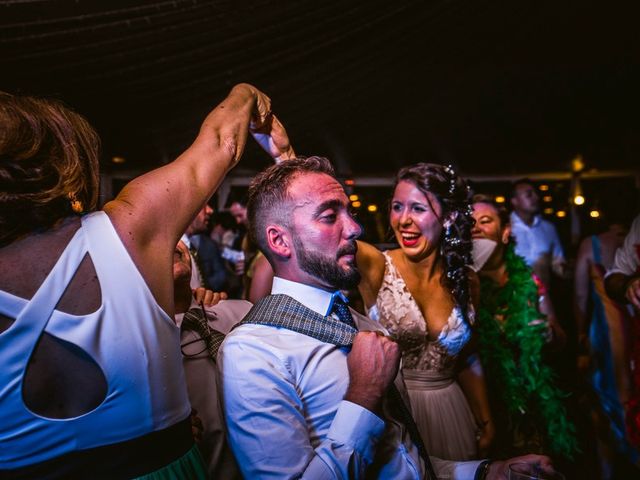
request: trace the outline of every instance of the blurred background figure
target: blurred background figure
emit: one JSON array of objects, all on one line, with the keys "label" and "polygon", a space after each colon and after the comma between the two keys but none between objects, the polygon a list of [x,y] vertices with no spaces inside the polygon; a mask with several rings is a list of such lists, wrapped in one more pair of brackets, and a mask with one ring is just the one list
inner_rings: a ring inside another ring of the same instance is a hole
[{"label": "blurred background figure", "polygon": [[576,258],[574,305],[578,336],[578,370],[587,376],[596,396],[592,414],[598,439],[598,450],[603,479],[618,478],[630,474],[629,463],[637,464],[639,460],[638,450],[629,443],[625,421],[625,411],[632,394],[631,353],[633,333],[638,327],[627,306],[612,299],[605,293],[605,273],[612,269],[616,250],[622,246],[627,233],[629,220],[617,213],[621,210],[612,205],[603,209],[605,232],[585,238],[581,243]]},{"label": "blurred background figure", "polygon": [[218,292],[225,291],[227,275],[226,269],[217,244],[209,237],[208,226],[213,210],[207,203],[198,213],[187,229],[182,239],[189,251],[192,259],[192,280],[191,284],[192,288],[203,287]]},{"label": "blurred background figure", "polygon": [[636,448],[640,450],[640,322],[638,318],[640,314],[640,214],[634,220],[622,246],[616,252],[612,267],[607,273],[605,280],[605,287],[608,295],[622,304],[626,304],[634,318],[630,352],[632,369],[630,398],[625,406],[627,433],[629,440]]},{"label": "blurred background figure", "polygon": [[210,237],[218,246],[221,251],[226,247],[232,249],[240,234],[237,227],[237,223],[229,211],[225,210],[221,210],[219,211],[215,211],[210,218]]},{"label": "blurred background figure", "polygon": [[490,196],[475,195],[473,205],[475,224],[473,231],[474,243],[487,242],[492,246],[492,251],[480,269],[480,305],[477,318],[477,329],[480,355],[489,388],[489,395],[497,433],[492,455],[496,457],[517,455],[526,452],[542,453],[568,461],[573,459],[578,450],[574,427],[569,418],[564,401],[566,395],[554,383],[554,373],[544,358],[545,345],[557,348],[565,344],[566,337],[555,319],[553,308],[542,284],[520,256],[515,253],[508,213],[504,207],[496,204]]},{"label": "blurred background figure", "polygon": [[[245,275],[248,267],[256,253],[250,246],[247,236],[247,227],[248,223],[246,211],[246,203],[245,199],[232,198],[228,204],[228,209],[222,221],[226,223],[229,215],[233,221],[233,226],[227,224],[218,228],[218,233],[223,243],[223,247],[221,251],[221,256],[226,262],[228,274],[227,277],[227,288],[230,298],[240,299],[245,297]],[[229,234],[233,231],[233,235]]]},{"label": "blurred background figure", "polygon": [[512,186],[511,203],[513,210],[510,217],[511,232],[516,241],[515,246],[515,253],[523,258],[547,289],[551,289],[551,271],[560,277],[564,276],[566,263],[563,249],[555,226],[540,215],[540,199],[535,186],[531,180],[525,178],[515,181]]}]

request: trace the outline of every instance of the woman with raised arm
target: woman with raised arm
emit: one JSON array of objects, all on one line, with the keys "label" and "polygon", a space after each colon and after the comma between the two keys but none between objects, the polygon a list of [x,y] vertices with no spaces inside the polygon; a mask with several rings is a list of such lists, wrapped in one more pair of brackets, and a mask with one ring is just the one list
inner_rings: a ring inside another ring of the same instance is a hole
[{"label": "woman with raised arm", "polygon": [[0,344],[0,439],[0,478],[204,478],[201,460],[193,445],[189,420],[190,410],[181,363],[178,327],[174,323],[172,264],[174,248],[181,234],[241,155],[249,131],[255,131],[272,156],[286,158],[293,155],[283,128],[270,112],[270,99],[250,85],[240,84],[207,116],[194,143],[174,162],[135,179],[101,211],[96,211],[98,183],[98,136],[85,119],[57,102],[0,93]]},{"label": "woman with raised arm", "polygon": [[439,458],[462,460],[473,459],[486,452],[493,438],[493,425],[490,414],[481,366],[469,348],[474,312],[470,286],[478,279],[468,266],[471,262],[471,229],[473,225],[470,207],[470,194],[466,182],[449,167],[433,164],[420,163],[401,169],[397,175],[390,211],[390,223],[400,248],[382,252],[368,244],[359,242],[357,260],[362,276],[359,289],[370,316],[380,321],[400,345],[402,351],[403,373],[415,419],[430,454]]}]

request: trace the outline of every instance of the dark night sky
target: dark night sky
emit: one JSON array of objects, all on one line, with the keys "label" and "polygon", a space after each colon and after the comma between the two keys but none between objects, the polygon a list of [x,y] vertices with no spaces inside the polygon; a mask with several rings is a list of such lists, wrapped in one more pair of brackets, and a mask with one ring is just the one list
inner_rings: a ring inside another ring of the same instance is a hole
[{"label": "dark night sky", "polygon": [[[568,169],[571,158],[580,152],[591,169],[635,169],[640,145],[640,45],[636,2],[494,0],[338,1],[132,1],[7,1],[0,3],[0,89],[57,96],[87,116],[104,140],[105,169],[112,155],[124,155],[128,161],[127,168],[146,168],[170,159],[189,144],[207,110],[221,100],[232,84],[243,81],[254,83],[272,97],[273,108],[286,125],[299,154],[325,154],[334,160],[342,174],[391,173],[402,165],[421,160],[454,163],[466,173],[488,174],[501,173],[514,174]],[[249,147],[242,167],[257,170],[269,162],[254,146]]]}]

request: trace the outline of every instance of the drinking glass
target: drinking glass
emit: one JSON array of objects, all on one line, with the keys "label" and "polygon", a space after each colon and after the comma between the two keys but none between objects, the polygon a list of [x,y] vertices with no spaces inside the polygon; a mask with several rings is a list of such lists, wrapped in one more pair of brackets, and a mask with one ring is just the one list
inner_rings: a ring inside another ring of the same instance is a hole
[{"label": "drinking glass", "polygon": [[514,463],[509,465],[509,480],[566,480],[565,476],[559,472],[547,473],[543,471],[536,465],[524,463]]}]

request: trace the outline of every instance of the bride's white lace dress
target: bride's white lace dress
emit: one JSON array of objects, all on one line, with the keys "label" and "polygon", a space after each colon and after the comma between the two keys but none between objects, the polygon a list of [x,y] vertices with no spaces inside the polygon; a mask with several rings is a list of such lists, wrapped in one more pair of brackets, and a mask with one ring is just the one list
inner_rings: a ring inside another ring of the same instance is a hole
[{"label": "bride's white lace dress", "polygon": [[453,309],[445,326],[436,340],[429,340],[426,322],[418,306],[387,252],[383,252],[385,257],[385,271],[383,281],[374,306],[369,309],[369,316],[383,325],[401,347],[403,372],[416,422],[430,455],[449,460],[469,460],[477,457],[476,424],[465,396],[455,379],[454,369],[458,355],[471,336],[470,328],[464,321],[458,307]]}]

